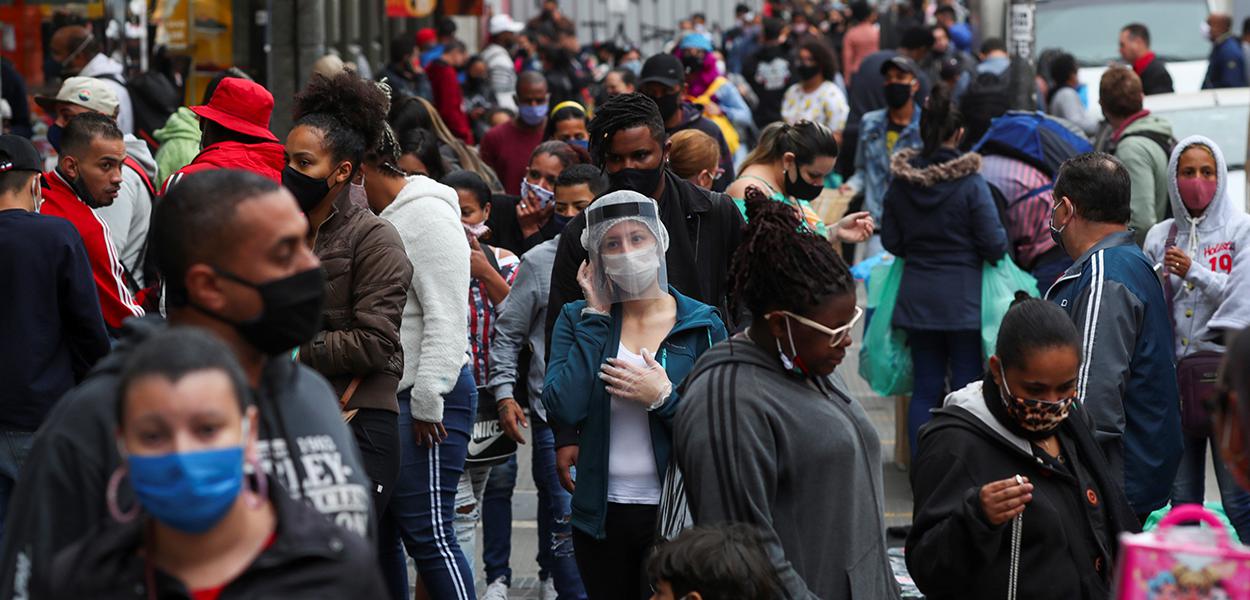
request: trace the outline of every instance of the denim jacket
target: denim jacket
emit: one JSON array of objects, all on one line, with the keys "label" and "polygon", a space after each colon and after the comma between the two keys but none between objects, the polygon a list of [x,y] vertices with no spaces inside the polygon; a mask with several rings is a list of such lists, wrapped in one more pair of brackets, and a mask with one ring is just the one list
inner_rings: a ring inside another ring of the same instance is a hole
[{"label": "denim jacket", "polygon": [[[879,109],[865,114],[862,118],[855,160],[855,173],[848,183],[855,191],[864,193],[864,207],[877,221],[881,220],[884,197],[891,181],[890,166],[891,153],[887,151],[886,141],[888,118],[888,109]],[[917,106],[913,112],[912,121],[901,132],[893,149],[894,153],[907,148],[920,149],[923,144],[920,136],[919,125],[921,109]]]}]

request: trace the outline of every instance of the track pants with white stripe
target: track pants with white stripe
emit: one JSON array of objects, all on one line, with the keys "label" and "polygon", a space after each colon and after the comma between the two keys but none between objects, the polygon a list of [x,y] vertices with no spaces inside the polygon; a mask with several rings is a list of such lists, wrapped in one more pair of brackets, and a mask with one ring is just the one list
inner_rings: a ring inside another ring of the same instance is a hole
[{"label": "track pants with white stripe", "polygon": [[447,440],[431,448],[417,446],[412,432],[409,389],[398,393],[399,406],[401,461],[400,474],[379,529],[381,563],[393,600],[410,598],[405,557],[412,556],[419,577],[432,599],[475,600],[474,577],[457,541],[454,529],[455,501],[458,482],[464,471],[471,429],[476,412],[477,394],[471,370],[466,366],[462,370],[455,388],[444,397],[444,425],[447,431]]}]

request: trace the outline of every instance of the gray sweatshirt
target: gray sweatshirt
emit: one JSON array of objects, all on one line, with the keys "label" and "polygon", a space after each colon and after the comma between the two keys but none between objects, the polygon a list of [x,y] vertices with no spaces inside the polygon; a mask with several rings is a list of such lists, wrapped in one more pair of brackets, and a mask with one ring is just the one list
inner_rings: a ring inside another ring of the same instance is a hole
[{"label": "gray sweatshirt", "polygon": [[533,353],[527,378],[532,410],[546,422],[546,411],[542,402],[537,401],[542,395],[546,362],[545,325],[552,270],[559,240],[558,236],[531,249],[523,255],[507,299],[499,308],[495,323],[495,333],[490,350],[491,361],[488,386],[497,400],[516,397],[514,389],[518,379],[518,358],[522,348],[528,345]]},{"label": "gray sweatshirt", "polygon": [[1088,113],[1082,103],[1078,92],[1070,87],[1064,87],[1056,92],[1050,101],[1048,109],[1051,115],[1068,121],[1076,125],[1088,136],[1092,136],[1098,131],[1099,121]]},{"label": "gray sweatshirt", "polygon": [[713,347],[701,357],[683,385],[683,403],[674,422],[674,451],[685,480],[689,506],[697,525],[740,521],[761,528],[766,548],[789,598],[837,600],[855,598],[890,599],[900,597],[885,553],[882,469],[879,438],[861,405],[844,393],[836,376],[815,381],[785,373],[774,353],[766,352],[742,334]]}]

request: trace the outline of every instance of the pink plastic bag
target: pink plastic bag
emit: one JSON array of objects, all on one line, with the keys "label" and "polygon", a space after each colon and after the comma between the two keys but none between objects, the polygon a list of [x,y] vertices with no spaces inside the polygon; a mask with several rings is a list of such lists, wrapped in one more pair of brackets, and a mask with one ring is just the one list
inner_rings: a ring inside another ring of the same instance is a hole
[{"label": "pink plastic bag", "polygon": [[[1168,600],[1172,599],[1215,600],[1250,600],[1250,548],[1231,542],[1223,525],[1214,515],[1197,504],[1175,506],[1154,531],[1137,534],[1122,534],[1115,598],[1119,600]],[[1175,528],[1177,524],[1195,521],[1206,523],[1210,529],[1201,531],[1191,528]]]}]

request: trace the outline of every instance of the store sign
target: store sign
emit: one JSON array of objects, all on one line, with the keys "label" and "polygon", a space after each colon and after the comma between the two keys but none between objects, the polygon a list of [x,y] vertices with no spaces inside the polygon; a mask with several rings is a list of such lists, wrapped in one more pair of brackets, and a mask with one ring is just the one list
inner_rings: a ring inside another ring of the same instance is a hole
[{"label": "store sign", "polygon": [[434,10],[437,5],[437,0],[387,0],[386,5],[386,13],[388,17],[407,18],[416,18],[429,16]]}]

